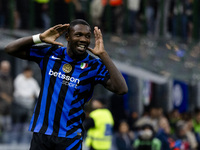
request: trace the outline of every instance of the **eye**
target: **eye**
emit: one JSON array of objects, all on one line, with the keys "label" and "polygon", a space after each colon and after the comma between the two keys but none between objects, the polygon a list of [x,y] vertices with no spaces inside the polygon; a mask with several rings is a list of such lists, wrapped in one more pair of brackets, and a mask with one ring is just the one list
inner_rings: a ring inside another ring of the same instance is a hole
[{"label": "eye", "polygon": [[77,38],[78,37],[82,36],[80,34],[76,34]]},{"label": "eye", "polygon": [[80,33],[76,33],[75,36],[78,37],[82,36],[82,34]]},{"label": "eye", "polygon": [[86,35],[86,38],[90,38],[92,36],[90,35]]}]

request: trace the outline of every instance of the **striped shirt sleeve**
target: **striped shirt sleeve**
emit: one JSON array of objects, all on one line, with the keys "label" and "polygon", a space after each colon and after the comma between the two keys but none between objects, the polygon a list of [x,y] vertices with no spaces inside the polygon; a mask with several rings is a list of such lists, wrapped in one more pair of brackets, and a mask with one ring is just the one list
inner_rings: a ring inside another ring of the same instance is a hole
[{"label": "striped shirt sleeve", "polygon": [[31,60],[37,62],[39,64],[44,57],[47,53],[51,47],[51,45],[45,44],[43,45],[33,45],[30,49],[28,53],[28,57],[30,61]]},{"label": "striped shirt sleeve", "polygon": [[107,82],[110,77],[109,73],[105,65],[100,61],[99,60],[99,64],[97,72],[97,76],[95,78],[95,84],[101,84],[105,86]]}]

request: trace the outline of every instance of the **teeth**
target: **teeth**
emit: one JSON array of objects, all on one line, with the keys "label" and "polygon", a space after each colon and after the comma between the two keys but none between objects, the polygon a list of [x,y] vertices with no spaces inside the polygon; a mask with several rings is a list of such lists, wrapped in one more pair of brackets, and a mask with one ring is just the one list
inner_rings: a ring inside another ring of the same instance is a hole
[{"label": "teeth", "polygon": [[83,45],[79,45],[80,48],[85,48],[85,46]]}]

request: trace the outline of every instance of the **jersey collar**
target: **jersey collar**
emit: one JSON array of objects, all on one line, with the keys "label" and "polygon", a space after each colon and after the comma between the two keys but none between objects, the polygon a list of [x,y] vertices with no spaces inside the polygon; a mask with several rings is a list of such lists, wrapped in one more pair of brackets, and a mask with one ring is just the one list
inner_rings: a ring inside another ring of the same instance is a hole
[{"label": "jersey collar", "polygon": [[63,50],[64,52],[65,57],[63,58],[70,62],[78,62],[76,63],[81,62],[88,60],[89,54],[86,52],[87,53],[84,59],[83,59],[79,61],[74,61],[67,53],[67,48]]}]

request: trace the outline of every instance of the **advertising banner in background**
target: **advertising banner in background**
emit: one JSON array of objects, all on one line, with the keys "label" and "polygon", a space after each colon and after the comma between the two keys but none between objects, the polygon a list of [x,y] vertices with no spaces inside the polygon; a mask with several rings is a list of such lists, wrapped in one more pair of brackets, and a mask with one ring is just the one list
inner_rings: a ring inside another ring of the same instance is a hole
[{"label": "advertising banner in background", "polygon": [[181,81],[175,80],[174,81],[173,86],[172,97],[174,109],[178,109],[180,113],[185,112],[187,111],[188,107],[188,85],[185,83]]}]

